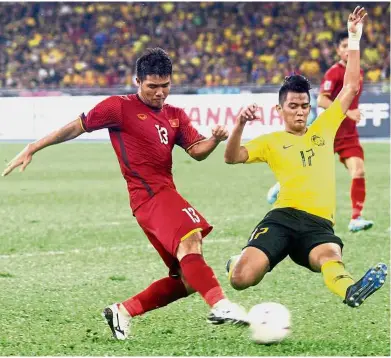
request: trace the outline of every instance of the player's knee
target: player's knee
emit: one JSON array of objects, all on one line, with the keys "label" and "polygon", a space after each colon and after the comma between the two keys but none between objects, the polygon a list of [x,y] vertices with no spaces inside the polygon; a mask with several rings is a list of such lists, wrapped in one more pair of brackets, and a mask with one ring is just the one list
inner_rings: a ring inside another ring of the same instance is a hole
[{"label": "player's knee", "polygon": [[233,288],[237,290],[243,290],[251,286],[252,286],[251,277],[244,272],[240,270],[234,269],[230,278],[230,283]]},{"label": "player's knee", "polygon": [[364,178],[365,176],[365,172],[364,167],[360,167],[362,166],[355,168],[352,172],[352,177],[355,178]]},{"label": "player's knee", "polygon": [[264,275],[253,268],[246,265],[241,265],[239,262],[233,269],[230,278],[230,283],[233,288],[237,290],[243,290],[249,287],[257,285],[261,280]]},{"label": "player's knee", "polygon": [[246,247],[232,268],[230,272],[230,280],[231,286],[237,290],[242,290],[252,286],[256,285],[263,279],[264,275],[268,272],[270,267],[270,263],[268,258],[265,253],[257,248],[253,247]]},{"label": "player's knee", "polygon": [[320,272],[323,264],[329,261],[342,261],[342,255],[341,248],[338,244],[334,243],[326,243],[317,246],[313,249],[311,251],[309,255],[309,260],[311,268],[316,271]]},{"label": "player's knee", "polygon": [[181,261],[186,255],[193,254],[202,254],[202,237],[200,232],[196,232],[191,235],[180,242],[177,249],[176,256],[179,261]]},{"label": "player's knee", "polygon": [[356,157],[352,157],[347,161],[347,165],[352,178],[362,178],[365,176],[365,172],[364,161],[360,158]]}]

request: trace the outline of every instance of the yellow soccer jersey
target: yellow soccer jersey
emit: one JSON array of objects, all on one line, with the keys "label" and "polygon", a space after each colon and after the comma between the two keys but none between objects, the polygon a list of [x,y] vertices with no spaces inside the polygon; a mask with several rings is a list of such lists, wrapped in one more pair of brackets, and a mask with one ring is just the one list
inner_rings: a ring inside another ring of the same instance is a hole
[{"label": "yellow soccer jersey", "polygon": [[280,183],[281,189],[273,208],[281,208],[288,207],[302,210],[329,220],[335,222],[336,193],[334,147],[334,140],[337,129],[345,117],[339,100],[337,99],[317,118],[304,135],[299,136],[283,131],[275,132],[255,138],[244,145],[247,149],[249,157],[246,163],[267,162]]}]

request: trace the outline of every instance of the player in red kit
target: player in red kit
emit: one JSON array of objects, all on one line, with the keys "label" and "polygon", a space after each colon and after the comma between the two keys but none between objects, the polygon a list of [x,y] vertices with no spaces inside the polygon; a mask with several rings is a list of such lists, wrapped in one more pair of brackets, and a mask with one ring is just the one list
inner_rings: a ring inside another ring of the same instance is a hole
[{"label": "player in red kit", "polygon": [[180,146],[192,157],[197,160],[204,160],[217,146],[220,142],[227,139],[228,133],[224,127],[218,126],[212,130],[212,138],[206,139],[191,125],[191,121],[182,109],[164,103],[170,91],[172,68],[171,60],[161,48],[149,49],[136,61],[136,72],[139,89],[136,95],[112,96],[97,104],[87,115],[81,114],[79,118],[64,127],[29,145],[9,163],[3,173],[3,177],[20,165],[22,172],[31,161],[33,154],[47,146],[73,139],[86,132],[107,128],[124,177],[127,183],[132,211],[142,229],[169,269],[168,276],[153,283],[143,291],[119,304],[115,303],[105,308],[103,314],[112,331],[114,338],[123,340],[129,337],[131,318],[173,302],[194,292],[199,292],[211,309],[208,319],[211,323],[218,324],[227,322],[247,324],[247,313],[238,305],[230,302],[225,296],[212,270],[206,263],[202,255],[202,239],[213,229],[202,215],[176,191],[172,175],[172,151],[175,144]]},{"label": "player in red kit", "polygon": [[[351,190],[352,213],[351,220],[348,226],[350,231],[355,232],[368,229],[373,226],[373,221],[365,220],[361,215],[364,205],[366,192],[365,183],[364,156],[363,148],[360,144],[359,137],[356,125],[361,119],[361,115],[358,106],[363,87],[363,71],[361,68],[360,83],[360,89],[346,114],[346,117],[337,131],[334,143],[334,150],[339,156],[340,160],[348,170],[352,179]],[[348,54],[348,31],[337,34],[336,39],[337,53],[341,60],[332,66],[326,73],[322,81],[318,98],[318,106],[327,109],[343,87],[343,80],[345,73]]]},{"label": "player in red kit", "polygon": [[[374,225],[373,221],[365,220],[361,215],[363,208],[366,194],[365,183],[364,156],[363,149],[360,144],[356,123],[360,121],[361,115],[358,106],[359,99],[362,92],[363,84],[363,71],[361,68],[360,85],[360,89],[346,114],[346,117],[337,131],[334,143],[334,152],[338,153],[341,161],[347,168],[352,179],[351,190],[352,214],[348,227],[349,231],[356,232],[369,229]],[[325,109],[329,107],[342,89],[346,66],[348,53],[348,32],[346,31],[337,34],[336,38],[337,52],[341,60],[332,66],[326,73],[321,83],[320,92],[318,99],[318,106]],[[275,202],[280,190],[280,186],[278,182],[268,190],[267,200],[271,205]]]}]

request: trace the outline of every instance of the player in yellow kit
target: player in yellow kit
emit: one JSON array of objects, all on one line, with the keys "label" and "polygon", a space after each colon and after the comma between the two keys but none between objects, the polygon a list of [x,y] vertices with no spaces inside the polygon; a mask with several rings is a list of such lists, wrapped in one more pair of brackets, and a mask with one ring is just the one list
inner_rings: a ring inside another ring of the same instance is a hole
[{"label": "player in yellow kit", "polygon": [[247,121],[257,119],[257,105],[251,105],[241,112],[227,145],[225,153],[225,161],[230,164],[267,162],[282,187],[273,208],[255,228],[240,256],[232,257],[227,264],[230,282],[235,289],[241,290],[258,284],[267,272],[271,270],[288,255],[298,264],[317,272],[322,272],[325,283],[331,291],[343,298],[343,302],[352,307],[356,307],[383,285],[387,274],[387,266],[381,263],[370,269],[366,273],[359,281],[355,282],[342,263],[342,254],[343,242],[334,233],[333,227],[335,219],[336,193],[334,151],[334,137],[354,97],[359,89],[360,75],[360,58],[359,45],[365,13],[364,9],[357,7],[348,19],[349,39],[349,53],[343,87],[336,99],[318,118],[310,127],[305,126],[310,112],[310,84],[305,77],[298,75],[287,77],[279,91],[279,103],[276,108],[285,122],[285,131],[272,133],[258,137],[242,146],[240,145],[241,135]]}]

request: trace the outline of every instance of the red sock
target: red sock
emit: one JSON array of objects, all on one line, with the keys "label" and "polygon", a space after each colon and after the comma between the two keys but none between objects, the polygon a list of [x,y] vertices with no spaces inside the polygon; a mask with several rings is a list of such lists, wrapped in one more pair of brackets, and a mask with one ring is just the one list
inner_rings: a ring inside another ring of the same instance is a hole
[{"label": "red sock", "polygon": [[362,211],[365,199],[366,194],[365,185],[365,178],[353,178],[352,180],[351,191],[352,213],[352,219],[355,219],[361,215],[361,211]]},{"label": "red sock", "polygon": [[207,304],[212,307],[216,303],[225,297],[225,296],[219,283],[215,276],[213,271],[206,263],[202,255],[200,254],[189,254],[184,256],[180,262],[180,266],[184,277],[188,284],[203,297]]},{"label": "red sock", "polygon": [[175,301],[188,295],[186,288],[181,279],[175,279],[171,277],[167,277],[153,283],[146,289],[135,296],[121,303],[130,314],[133,317],[158,308],[163,307]]}]

